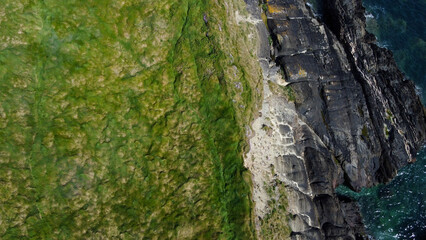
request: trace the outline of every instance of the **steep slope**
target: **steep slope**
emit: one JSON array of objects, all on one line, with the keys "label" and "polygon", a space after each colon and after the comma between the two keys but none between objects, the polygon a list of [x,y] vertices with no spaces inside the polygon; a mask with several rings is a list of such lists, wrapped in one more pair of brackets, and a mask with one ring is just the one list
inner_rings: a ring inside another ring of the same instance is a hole
[{"label": "steep slope", "polygon": [[405,80],[393,61],[391,53],[374,45],[374,37],[365,31],[365,20],[360,0],[324,0],[324,23],[315,18],[303,0],[267,0],[260,7],[257,0],[246,0],[251,17],[241,0],[209,0],[51,1],[4,0],[0,13],[0,239],[245,239],[362,239],[365,232],[355,203],[335,195],[335,189],[340,183],[356,190],[390,180],[399,168],[412,160],[426,133],[425,113],[411,83]]},{"label": "steep slope", "polygon": [[384,131],[375,131],[381,147],[375,151],[381,151],[381,165],[377,175],[378,181],[385,182],[394,176],[397,169],[406,164],[406,158],[409,162],[415,161],[416,151],[424,141],[426,132],[425,121],[425,110],[416,94],[413,82],[406,80],[397,66],[390,51],[379,47],[374,43],[375,37],[365,31],[365,21],[364,10],[361,0],[343,1],[335,1],[325,0],[324,18],[326,23],[344,46],[350,60],[354,76],[362,86],[366,100],[369,105],[370,118],[374,121],[372,123],[377,130],[384,128]]},{"label": "steep slope", "polygon": [[[363,238],[364,230],[356,205],[348,199],[339,199],[333,190],[342,183],[355,190],[388,181],[394,176],[399,168],[414,160],[415,152],[425,140],[426,130],[425,112],[411,82],[405,80],[397,68],[389,51],[381,49],[374,44],[374,37],[365,31],[364,11],[360,1],[325,1],[324,14],[325,24],[316,19],[302,0],[269,0],[264,2],[263,9],[273,44],[271,59],[272,68],[265,71],[264,90],[264,103],[261,116],[253,125],[256,135],[251,141],[251,150],[246,160],[246,164],[253,174],[256,225],[261,239],[263,232],[268,232],[276,238],[282,238],[286,235],[294,239],[348,239]],[[287,218],[290,232],[284,227],[278,228],[268,221],[284,205]],[[282,77],[269,74],[275,64],[280,67]],[[285,204],[276,204],[279,199],[285,199]],[[272,186],[273,191],[267,191]]]}]

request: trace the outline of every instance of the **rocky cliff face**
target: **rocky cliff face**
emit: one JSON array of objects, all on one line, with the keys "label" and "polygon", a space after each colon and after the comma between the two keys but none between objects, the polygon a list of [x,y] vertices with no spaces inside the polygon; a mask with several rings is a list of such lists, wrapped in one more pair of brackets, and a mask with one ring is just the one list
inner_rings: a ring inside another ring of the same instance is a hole
[{"label": "rocky cliff face", "polygon": [[374,43],[375,37],[365,30],[365,21],[364,10],[361,0],[341,1],[325,0],[324,18],[327,25],[343,45],[350,61],[354,77],[362,87],[374,129],[379,129],[383,126],[386,131],[377,131],[375,135],[380,147],[376,151],[381,150],[380,168],[376,176],[379,182],[387,181],[394,176],[396,170],[408,161],[415,161],[417,146],[424,141],[426,129],[424,109],[415,93],[413,83],[406,80],[398,68],[390,51],[379,47]]},{"label": "rocky cliff face", "polygon": [[[270,57],[260,55],[269,60],[269,65],[264,62],[264,99],[260,117],[252,124],[255,135],[251,140],[251,149],[246,159],[246,165],[253,173],[256,225],[260,237],[269,236],[280,239],[284,233],[270,221],[278,210],[285,208],[292,239],[356,239],[364,237],[364,231],[359,211],[354,203],[346,199],[341,199],[334,193],[337,185],[344,184],[355,190],[389,181],[396,173],[399,168],[415,160],[415,152],[426,138],[426,119],[425,112],[411,82],[406,80],[395,64],[391,52],[374,44],[375,37],[365,31],[364,9],[360,0],[324,0],[324,23],[315,18],[303,0],[267,0],[263,5],[263,18],[266,22],[272,41]],[[288,204],[276,205],[283,200]],[[256,16],[262,13],[253,11]]]}]

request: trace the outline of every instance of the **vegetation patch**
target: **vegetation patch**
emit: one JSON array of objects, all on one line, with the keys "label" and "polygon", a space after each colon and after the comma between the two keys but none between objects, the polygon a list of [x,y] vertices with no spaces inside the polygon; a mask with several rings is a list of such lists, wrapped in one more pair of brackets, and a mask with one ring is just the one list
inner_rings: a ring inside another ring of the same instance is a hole
[{"label": "vegetation patch", "polygon": [[261,220],[261,228],[260,232],[263,239],[290,239],[291,230],[288,223],[292,215],[287,212],[288,202],[284,184],[276,180],[275,179],[275,183],[269,185],[267,192],[271,199],[268,203],[268,205],[270,208],[270,212],[264,216]]},{"label": "vegetation patch", "polygon": [[284,86],[279,85],[271,81],[268,81],[268,84],[271,91],[272,92],[277,95],[283,96],[284,97],[290,102],[295,102],[296,100],[296,94],[292,87],[290,85]]},{"label": "vegetation patch", "polygon": [[[245,11],[239,0],[223,2],[190,0],[176,1],[133,0],[125,1],[19,1],[5,0],[0,17],[0,162],[0,239],[250,239],[254,236],[251,218],[250,186],[243,166],[242,151],[245,144],[244,126],[249,124],[256,101],[262,93],[256,90],[261,78],[255,55],[256,40],[247,37],[250,26],[236,24],[233,18],[234,10]],[[236,82],[241,84],[241,88],[234,87]]]},{"label": "vegetation patch", "polygon": [[290,85],[288,85],[281,88],[284,90],[284,94],[289,102],[294,102],[296,101],[296,97],[295,93],[293,89]]},{"label": "vegetation patch", "polygon": [[362,136],[365,140],[369,140],[369,136],[367,127],[368,126],[364,125],[361,131]]}]

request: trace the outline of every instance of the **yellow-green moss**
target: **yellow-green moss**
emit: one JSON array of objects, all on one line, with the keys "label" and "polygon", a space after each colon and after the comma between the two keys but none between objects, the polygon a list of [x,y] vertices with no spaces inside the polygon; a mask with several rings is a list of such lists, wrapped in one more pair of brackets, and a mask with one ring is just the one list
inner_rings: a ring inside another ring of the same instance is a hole
[{"label": "yellow-green moss", "polygon": [[290,235],[291,231],[290,227],[288,226],[288,222],[291,216],[287,211],[288,206],[288,202],[285,190],[285,186],[280,182],[276,181],[273,185],[268,187],[267,192],[271,200],[267,202],[270,208],[270,212],[265,215],[263,219],[261,219],[261,228],[260,233],[263,239],[290,239]]},{"label": "yellow-green moss", "polygon": [[[244,12],[242,1],[227,1],[228,10],[224,2],[191,0],[177,1],[132,0],[126,1],[50,1],[5,0],[2,4],[0,19],[0,180],[0,239],[233,239],[254,238],[251,221],[250,188],[243,165],[242,150],[245,143],[244,128],[252,115],[256,100],[261,95],[255,89],[261,80],[255,54],[255,40],[246,38],[249,25],[237,26],[232,15],[236,10]],[[237,81],[243,86],[243,90],[233,87]]]},{"label": "yellow-green moss", "polygon": [[362,136],[366,139],[370,138],[369,137],[368,130],[366,125],[364,125],[361,132]]}]

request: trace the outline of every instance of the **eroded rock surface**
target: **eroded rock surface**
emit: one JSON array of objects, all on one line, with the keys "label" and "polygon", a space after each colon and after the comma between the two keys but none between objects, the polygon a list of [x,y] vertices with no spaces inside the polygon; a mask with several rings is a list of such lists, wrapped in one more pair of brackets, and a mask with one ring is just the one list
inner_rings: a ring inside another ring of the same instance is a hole
[{"label": "eroded rock surface", "polygon": [[[264,3],[263,7],[273,45],[270,57],[261,55],[264,72],[264,98],[260,116],[252,125],[255,135],[250,142],[251,149],[246,159],[246,165],[253,174],[256,225],[260,239],[266,233],[277,239],[285,238],[286,231],[279,232],[272,226],[265,226],[265,222],[276,209],[275,202],[281,198],[287,199],[286,211],[292,239],[363,239],[365,235],[359,211],[354,203],[347,199],[339,199],[334,192],[337,185],[344,184],[355,190],[389,181],[396,173],[399,168],[414,160],[415,152],[425,140],[426,130],[425,112],[411,82],[406,80],[397,67],[390,52],[375,45],[373,36],[365,31],[364,11],[360,0],[326,0],[324,14],[325,24],[315,18],[303,0],[269,0]],[[277,190],[280,185],[285,185],[285,194]],[[252,12],[259,17],[260,12]],[[264,63],[265,59],[269,60],[269,64]],[[274,191],[268,191],[272,185]]]}]

